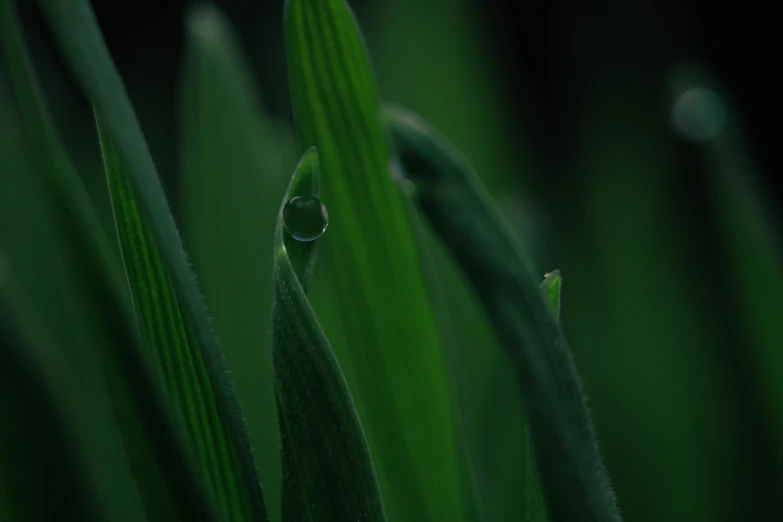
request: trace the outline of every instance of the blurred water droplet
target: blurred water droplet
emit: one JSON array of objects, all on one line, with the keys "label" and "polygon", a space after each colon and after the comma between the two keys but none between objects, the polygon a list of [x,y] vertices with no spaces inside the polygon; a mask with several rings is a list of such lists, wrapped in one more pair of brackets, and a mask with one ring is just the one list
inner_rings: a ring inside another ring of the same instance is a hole
[{"label": "blurred water droplet", "polygon": [[294,239],[305,242],[312,241],[319,238],[325,231],[328,225],[328,215],[326,207],[318,198],[307,196],[299,196],[291,199],[287,202],[283,210],[283,223],[286,230]]},{"label": "blurred water droplet", "polygon": [[713,140],[721,133],[726,121],[726,108],[717,93],[710,89],[701,87],[696,87],[683,92],[676,100],[673,109],[673,119],[678,132],[691,141],[701,143]]}]

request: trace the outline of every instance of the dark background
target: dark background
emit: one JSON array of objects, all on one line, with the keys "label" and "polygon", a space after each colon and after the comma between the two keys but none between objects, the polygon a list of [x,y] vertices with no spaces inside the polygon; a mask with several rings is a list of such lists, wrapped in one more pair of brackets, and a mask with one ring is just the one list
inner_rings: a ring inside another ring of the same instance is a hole
[{"label": "dark background", "polygon": [[[474,12],[484,20],[489,47],[494,54],[517,108],[524,112],[539,146],[556,161],[574,128],[574,115],[579,113],[583,93],[593,74],[614,63],[633,64],[640,72],[659,76],[674,60],[695,56],[707,61],[735,99],[754,147],[779,195],[781,184],[771,173],[779,171],[780,161],[775,159],[773,137],[780,120],[780,83],[774,62],[778,29],[772,3],[757,1],[738,3],[699,1],[592,1],[516,2],[472,0]],[[132,75],[146,70],[145,78],[165,92],[174,90],[182,44],[182,21],[186,0],[142,0],[136,1],[92,0],[109,46],[121,69]],[[237,27],[258,77],[273,97],[271,109],[286,114],[286,105],[278,82],[269,79],[270,70],[276,77],[284,73],[282,46],[282,1],[227,0],[217,3]],[[373,1],[361,0],[351,3],[361,20]]]}]

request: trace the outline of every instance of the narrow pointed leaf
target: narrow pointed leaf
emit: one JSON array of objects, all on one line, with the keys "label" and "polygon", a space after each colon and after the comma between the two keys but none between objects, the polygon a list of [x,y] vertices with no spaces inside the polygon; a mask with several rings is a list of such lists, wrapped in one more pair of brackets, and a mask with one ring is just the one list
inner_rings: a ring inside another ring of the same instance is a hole
[{"label": "narrow pointed leaf", "polygon": [[329,239],[324,246],[324,273],[330,285],[322,300],[314,288],[313,303],[334,345],[367,435],[389,517],[393,520],[454,521],[464,520],[463,504],[473,497],[462,490],[461,468],[458,460],[450,390],[436,322],[427,294],[413,233],[402,195],[389,174],[387,139],[380,120],[379,95],[364,45],[353,16],[344,0],[287,0],[285,28],[292,110],[301,148],[317,147],[320,159],[322,198],[330,213]]},{"label": "narrow pointed leaf", "polygon": [[13,0],[0,0],[0,39],[2,51],[9,69],[10,82],[14,88],[16,103],[27,140],[40,152],[33,155],[36,166],[43,175],[43,180],[48,188],[49,203],[59,211],[70,215],[89,236],[94,247],[95,255],[109,273],[114,291],[123,296],[122,274],[116,250],[100,225],[97,212],[91,202],[82,181],[71,162],[56,134],[53,123],[42,98],[42,92],[36,79],[21,33],[21,25],[13,4]]},{"label": "narrow pointed leaf", "polygon": [[[758,482],[751,480],[759,463],[758,413],[746,400],[740,380],[753,377],[736,366],[732,352],[743,352],[721,290],[727,271],[721,268],[722,256],[709,245],[714,229],[703,206],[697,168],[687,159],[687,149],[666,126],[661,106],[651,102],[662,94],[664,74],[656,81],[635,74],[636,65],[610,60],[597,72],[593,86],[585,92],[584,110],[574,115],[573,157],[564,162],[573,184],[564,188],[551,183],[548,205],[557,208],[563,265],[568,267],[569,311],[567,321],[570,345],[580,363],[580,373],[590,394],[590,404],[601,438],[602,448],[625,519],[637,521],[684,520],[704,522],[765,519]],[[647,41],[630,45],[628,52],[643,56]],[[579,60],[596,50],[585,46]],[[648,502],[653,490],[656,502]]]},{"label": "narrow pointed leaf", "polygon": [[[531,436],[528,430],[526,437],[528,448],[528,459],[526,465],[526,522],[548,522],[546,506],[541,487],[538,468],[536,465]],[[559,270],[554,270],[544,275],[546,276],[540,286],[546,301],[557,319],[559,318],[562,281]]]},{"label": "narrow pointed leaf", "polygon": [[780,348],[783,337],[783,323],[779,320],[783,311],[779,298],[783,293],[783,252],[780,229],[773,222],[774,206],[768,202],[751,154],[746,150],[736,122],[732,122],[721,137],[703,150],[703,160],[710,179],[710,195],[713,214],[723,241],[721,245],[731,271],[725,282],[733,299],[726,306],[733,306],[742,332],[741,354],[748,358],[754,371],[749,374],[753,393],[758,395],[759,406],[764,414],[764,429],[770,431],[770,451],[764,455],[777,463],[777,481],[768,476],[761,480],[770,483],[770,499],[777,498],[773,492],[780,490],[783,468],[783,384],[780,377],[783,366],[783,352]]},{"label": "narrow pointed leaf", "polygon": [[[179,336],[168,341],[193,339],[192,362],[206,400],[193,406],[206,408],[212,421],[219,419],[210,432],[215,436],[210,445],[217,454],[224,455],[228,468],[213,469],[211,477],[221,476],[221,493],[216,492],[216,498],[230,520],[265,520],[267,515],[243,419],[227,373],[221,351],[210,322],[194,277],[189,268],[184,249],[151,157],[122,81],[107,50],[94,15],[87,0],[67,2],[55,0],[41,0],[40,5],[65,61],[92,103],[103,132],[103,141],[116,151],[116,166],[120,166],[127,182],[126,192],[135,202],[138,222],[144,224],[159,251],[161,268],[169,279],[179,308],[162,309],[175,315],[179,312],[183,318]],[[126,258],[126,266],[130,273],[134,268],[133,262]],[[140,325],[152,323],[144,323],[144,311],[138,311]],[[182,417],[189,420],[188,409],[181,410]],[[129,273],[132,283],[142,281]],[[150,331],[145,330],[146,338],[151,339]],[[155,327],[162,328],[164,324],[155,322]],[[170,328],[177,322],[166,322]],[[135,239],[148,238],[142,234]]]},{"label": "narrow pointed leaf", "polygon": [[204,358],[192,330],[185,321],[168,272],[163,265],[159,251],[141,218],[126,175],[121,167],[114,147],[99,125],[99,135],[120,243],[138,323],[165,378],[170,395],[183,418],[203,471],[208,480],[216,500],[227,520],[250,520],[250,506],[238,478],[241,472],[237,454],[233,451],[227,431],[221,421],[213,384],[209,378]]},{"label": "narrow pointed leaf", "polygon": [[[529,201],[519,196],[519,184],[528,182],[535,162],[525,119],[520,121],[516,112],[507,110],[510,99],[502,83],[487,80],[503,74],[503,65],[492,58],[494,50],[485,36],[491,32],[490,20],[479,14],[487,3],[470,0],[396,0],[368,3],[362,16],[372,24],[366,35],[373,54],[373,63],[384,98],[419,112],[445,134],[473,164],[490,193],[498,197],[498,204],[536,260],[547,253],[539,229],[542,221],[530,213]],[[519,483],[525,477],[517,465],[528,457],[518,441],[526,435],[524,412],[514,377],[478,304],[453,261],[429,230],[425,240],[433,254],[435,274],[441,285],[445,307],[433,299],[436,314],[449,314],[453,318],[442,340],[458,390],[462,431],[472,454],[481,507],[486,520],[522,520],[525,512],[525,497],[518,494]]]},{"label": "narrow pointed leaf", "polygon": [[281,206],[274,238],[275,286],[272,321],[273,337],[273,362],[282,448],[283,483],[282,522],[351,521],[386,521],[379,489],[366,439],[350,393],[336,357],[307,299],[306,289],[314,268],[317,241],[299,242],[284,230],[284,210],[287,202],[294,197],[319,197],[319,175],[318,154],[313,148],[304,154]]},{"label": "narrow pointed leaf", "polygon": [[545,296],[546,300],[554,314],[556,319],[559,319],[560,315],[560,305],[561,297],[562,279],[559,270],[554,270],[546,274],[544,279],[540,286]]},{"label": "narrow pointed leaf", "polygon": [[62,517],[87,521],[106,520],[102,502],[106,500],[98,495],[88,457],[80,431],[88,429],[73,387],[66,378],[58,347],[46,334],[44,328],[19,302],[18,290],[12,287],[7,262],[0,251],[0,487],[4,492],[0,514],[1,520],[52,520]]},{"label": "narrow pointed leaf", "polygon": [[[17,102],[24,124],[24,138],[15,149],[15,156],[32,156],[30,172],[11,170],[2,171],[12,182],[25,174],[43,202],[36,211],[42,218],[38,230],[53,233],[46,244],[34,233],[28,241],[40,254],[45,246],[47,259],[61,274],[62,287],[42,287],[44,302],[58,298],[64,301],[59,311],[75,327],[70,330],[57,329],[57,338],[47,342],[48,348],[63,347],[51,357],[64,360],[79,377],[67,386],[82,404],[71,412],[72,424],[84,423],[90,427],[77,434],[86,458],[99,476],[93,480],[98,490],[95,494],[106,508],[106,519],[136,521],[144,518],[213,521],[215,511],[201,481],[192,464],[188,446],[183,444],[178,419],[163,393],[162,378],[152,367],[133,326],[124,289],[118,285],[122,268],[114,259],[111,245],[95,222],[96,213],[54,130],[20,35],[12,4],[3,0],[0,11],[3,27],[3,47],[12,70]],[[13,299],[14,313],[31,316],[19,297]],[[36,340],[46,336],[47,324],[27,329],[40,332]],[[47,465],[57,467],[57,459],[50,459]],[[80,421],[79,408],[89,419]],[[40,491],[30,490],[29,494],[40,495]]]},{"label": "narrow pointed leaf", "polygon": [[[273,237],[280,195],[285,191],[296,160],[293,134],[289,126],[267,114],[259,97],[259,90],[228,19],[215,6],[195,5],[186,16],[188,37],[182,76],[181,139],[181,170],[180,177],[183,238],[220,339],[246,420],[265,496],[271,499],[280,499],[280,453],[271,370],[271,336],[268,321],[258,319],[271,317],[272,265],[268,242],[260,239]],[[267,507],[272,520],[279,520],[279,502],[272,502]],[[252,238],[245,242],[236,238]]]},{"label": "narrow pointed leaf", "polygon": [[[783,385],[779,377],[783,364],[783,352],[779,349],[783,335],[783,324],[779,319],[782,309],[779,298],[783,291],[783,242],[780,227],[776,222],[780,216],[768,195],[772,192],[765,182],[761,166],[753,153],[742,125],[740,108],[710,72],[692,65],[682,64],[671,77],[671,89],[677,96],[673,109],[675,127],[685,137],[697,144],[705,175],[710,213],[717,228],[718,250],[724,259],[721,283],[730,299],[724,305],[732,311],[742,343],[741,358],[747,360],[752,372],[743,372],[735,366],[731,370],[747,374],[751,396],[755,398],[763,415],[751,414],[762,419],[758,448],[764,448],[763,438],[767,440],[764,458],[774,457],[779,473],[763,477],[761,488],[754,485],[754,494],[766,493],[767,498],[774,499],[783,478],[783,408]],[[750,407],[742,406],[745,411],[753,411]]]},{"label": "narrow pointed leaf", "polygon": [[[87,519],[129,521],[173,519],[216,522],[215,512],[179,436],[179,425],[161,392],[156,372],[151,372],[134,334],[116,302],[102,292],[101,268],[88,266],[83,274],[75,274],[83,284],[89,280],[83,277],[88,271],[97,284],[84,284],[82,288],[87,297],[79,305],[90,315],[98,319],[94,324],[85,323],[98,351],[92,354],[100,361],[106,383],[104,392],[109,396],[116,429],[106,428],[104,418],[96,417],[95,406],[81,382],[85,377],[84,366],[78,380],[70,377],[72,370],[64,366],[64,353],[56,340],[48,336],[46,327],[38,321],[17,287],[9,282],[1,283],[3,311],[11,344],[21,342],[29,352],[19,364],[27,365],[26,372],[2,380],[10,386],[22,378],[21,386],[32,386],[31,393],[55,395],[38,403],[25,394],[25,409],[17,411],[16,418],[0,425],[0,438],[19,436],[16,445],[5,440],[1,446],[15,449],[10,461],[2,462],[0,476],[11,477],[14,501],[23,513],[50,513],[57,518],[77,507]],[[105,450],[115,438],[120,438],[139,492],[122,475],[126,468]],[[50,424],[37,433],[30,430],[42,421]],[[66,482],[59,474],[72,472],[79,475]],[[19,520],[37,519],[41,517],[17,513]],[[13,370],[15,357],[12,352],[5,361]],[[45,418],[37,417],[40,412],[32,404],[46,408]],[[12,398],[23,392],[21,388],[2,396]],[[45,481],[53,481],[51,494],[46,494]],[[21,441],[31,441],[30,452],[24,451]],[[44,453],[41,448],[55,448],[55,453]],[[44,459],[41,469],[34,466],[38,459]],[[25,415],[32,424],[24,424]]]},{"label": "narrow pointed leaf", "polygon": [[478,182],[472,169],[446,141],[416,117],[398,110],[387,112],[388,127],[405,171],[415,185],[415,202],[431,223],[464,271],[480,300],[516,371],[522,395],[528,409],[529,424],[549,515],[554,522],[579,521],[614,522],[620,519],[604,465],[599,452],[594,431],[573,359],[561,330],[537,283],[530,263]]}]

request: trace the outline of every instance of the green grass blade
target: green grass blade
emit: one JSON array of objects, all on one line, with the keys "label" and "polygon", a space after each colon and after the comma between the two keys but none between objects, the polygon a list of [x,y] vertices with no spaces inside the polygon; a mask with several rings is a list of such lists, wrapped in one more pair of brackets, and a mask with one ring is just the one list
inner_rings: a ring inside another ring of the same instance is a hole
[{"label": "green grass blade", "polygon": [[[296,161],[294,139],[291,128],[266,113],[258,97],[258,89],[228,20],[215,7],[200,5],[187,13],[188,36],[182,80],[181,138],[181,200],[183,236],[223,348],[246,420],[265,496],[271,499],[280,499],[280,453],[271,366],[271,335],[268,322],[260,319],[271,317],[272,272],[273,266],[268,243],[259,239],[273,237],[280,195],[284,192]],[[271,520],[279,520],[279,504],[275,501],[267,506]],[[249,241],[236,241],[239,237],[254,238]]]},{"label": "green grass blade", "polygon": [[264,502],[242,416],[227,373],[219,345],[213,331],[195,279],[189,268],[185,252],[153,162],[121,79],[114,66],[88,2],[81,0],[70,2],[41,0],[40,5],[61,52],[75,77],[93,104],[97,117],[101,121],[106,140],[116,147],[117,160],[127,173],[130,191],[138,207],[139,218],[145,225],[159,250],[162,265],[168,272],[184,321],[192,331],[201,355],[206,375],[214,394],[214,401],[208,405],[216,407],[226,438],[226,450],[238,464],[239,474],[230,476],[231,489],[236,491],[240,502],[241,518],[264,521],[267,517]]},{"label": "green grass blade", "polygon": [[659,105],[652,101],[660,98],[662,86],[637,73],[635,64],[608,63],[586,94],[584,109],[575,120],[574,156],[565,162],[574,185],[565,191],[553,186],[547,204],[560,209],[557,227],[561,236],[562,266],[568,269],[569,309],[562,319],[568,330],[570,345],[580,363],[580,373],[590,394],[591,410],[601,437],[603,453],[624,518],[635,521],[684,520],[703,522],[759,518],[756,504],[747,502],[745,491],[755,486],[748,478],[753,460],[736,448],[748,448],[753,415],[738,396],[736,368],[729,368],[727,356],[735,342],[717,288],[722,276],[704,266],[718,263],[704,246],[711,228],[695,194],[701,191],[682,180],[694,180],[692,164],[682,162],[685,150],[667,126]]},{"label": "green grass blade", "polygon": [[[548,520],[545,501],[541,487],[539,472],[535,460],[532,439],[528,430],[526,436],[528,451],[528,457],[526,465],[526,486],[525,490],[526,500],[526,511],[525,520],[529,522],[547,522]],[[554,270],[544,275],[546,276],[540,286],[546,301],[557,319],[559,320],[560,312],[562,281],[559,270]]]},{"label": "green grass blade", "polygon": [[556,319],[537,284],[529,262],[477,181],[472,170],[449,144],[432,129],[410,114],[399,111],[389,111],[387,119],[392,138],[405,171],[415,185],[415,202],[440,235],[470,280],[514,366],[525,402],[548,511],[553,521],[620,521],[619,515],[598,447],[573,359]]},{"label": "green grass blade", "polygon": [[251,520],[250,505],[242,490],[240,465],[221,420],[213,386],[206,371],[204,359],[191,328],[185,321],[168,271],[164,268],[159,251],[140,217],[126,174],[120,166],[114,145],[108,140],[99,123],[99,135],[121,248],[139,326],[152,351],[158,366],[165,378],[170,396],[183,418],[203,471],[208,480],[216,500],[227,520]]},{"label": "green grass blade", "polygon": [[546,274],[545,275],[545,279],[540,285],[546,300],[554,314],[556,319],[559,319],[560,315],[560,308],[562,284],[562,279],[559,270],[554,270]]},{"label": "green grass blade", "polygon": [[[1,240],[17,268],[18,280],[26,295],[32,287],[31,301],[36,311],[43,309],[46,329],[50,328],[60,350],[58,355],[79,378],[73,381],[89,425],[86,445],[97,457],[104,472],[97,482],[111,509],[110,520],[141,520],[146,514],[157,519],[174,517],[210,521],[213,511],[198,480],[194,480],[188,454],[180,443],[178,425],[172,422],[171,412],[161,393],[157,374],[150,372],[129,319],[128,302],[116,283],[122,267],[111,268],[112,259],[106,255],[105,237],[101,237],[90,221],[89,200],[79,200],[80,182],[52,129],[46,107],[38,93],[36,79],[25,52],[11,4],[2,3],[3,45],[14,79],[17,106],[24,120],[24,130],[15,128],[15,118],[3,118],[2,133],[11,138],[10,144],[3,143],[3,187],[14,187],[14,196],[20,199],[3,218],[9,224],[25,220],[25,226],[4,226]],[[0,111],[7,105],[0,91]]]},{"label": "green grass blade", "polygon": [[[3,44],[16,88],[16,102],[24,122],[24,138],[17,143],[7,170],[3,168],[4,183],[16,184],[24,177],[26,191],[37,196],[34,216],[40,217],[26,239],[26,249],[12,243],[16,267],[26,262],[31,255],[45,258],[41,272],[59,274],[36,287],[36,309],[51,302],[60,303],[53,316],[46,314],[47,325],[61,317],[69,328],[56,328],[57,345],[63,347],[59,355],[80,378],[70,384],[78,385],[82,407],[89,416],[86,446],[98,456],[103,472],[96,482],[111,509],[110,520],[164,519],[171,518],[212,521],[214,510],[190,461],[190,455],[180,437],[180,427],[164,395],[159,374],[152,371],[131,322],[126,293],[119,286],[121,267],[108,252],[107,240],[94,222],[94,212],[88,199],[84,198],[81,183],[51,125],[51,119],[38,90],[35,75],[28,61],[11,3],[0,3],[3,27]],[[25,288],[42,276],[34,271],[24,278]]]},{"label": "green grass blade", "polygon": [[[740,110],[728,92],[708,71],[693,64],[683,64],[672,74],[670,87],[677,99],[674,105],[673,122],[682,135],[697,145],[705,174],[711,214],[719,232],[718,250],[726,260],[724,267],[728,273],[721,282],[732,300],[724,305],[731,308],[743,341],[741,352],[753,368],[751,389],[758,397],[760,407],[775,441],[772,448],[778,470],[783,471],[783,385],[779,377],[783,364],[783,352],[779,349],[783,334],[783,324],[779,319],[782,309],[778,298],[783,292],[783,236],[776,222],[774,204],[767,195],[771,191],[763,182],[763,173],[742,127]],[[779,483],[781,478],[780,473],[775,481],[771,475],[763,480],[764,484]],[[768,491],[776,491],[780,488],[772,485]]]},{"label": "green grass blade", "polygon": [[[116,300],[106,289],[105,276],[101,277],[101,268],[85,264],[84,270],[72,275],[81,283],[82,299],[74,304],[87,317],[93,318],[82,323],[96,351],[90,354],[102,367],[104,386],[99,392],[110,397],[110,418],[117,424],[107,428],[103,411],[96,412],[96,400],[84,394],[95,393],[94,388],[82,384],[89,379],[89,364],[66,370],[60,361],[67,351],[46,335],[46,327],[36,322],[17,289],[8,283],[2,288],[6,315],[16,318],[12,324],[41,348],[30,346],[34,356],[47,358],[42,376],[57,387],[58,402],[77,439],[69,439],[77,461],[69,465],[67,453],[48,457],[42,477],[51,476],[51,469],[74,465],[84,477],[76,482],[90,481],[89,495],[105,514],[100,519],[128,521],[175,519],[215,522],[214,510],[190,461],[190,456],[179,436],[179,424],[165,400],[156,373],[150,371],[135,335]],[[13,474],[17,495],[24,499],[32,495],[40,502],[41,488],[18,479],[26,472],[17,470]],[[121,444],[128,462],[119,462],[112,454],[114,440]],[[28,433],[35,445],[49,447],[40,435]],[[3,435],[14,434],[14,426],[3,423]],[[78,372],[79,380],[68,379],[68,371]],[[37,457],[27,454],[31,467]],[[128,482],[125,470],[135,476]],[[16,462],[24,468],[24,459]],[[48,509],[42,505],[32,509]]]},{"label": "green grass blade", "polygon": [[[188,440],[183,437],[184,429],[177,411],[171,405],[160,374],[147,360],[148,347],[138,340],[135,330],[130,327],[124,314],[119,314],[112,304],[104,299],[97,299],[98,303],[103,302],[103,316],[95,300],[90,314],[103,322],[104,329],[97,332],[101,336],[99,357],[104,370],[107,392],[110,397],[115,420],[142,500],[141,504],[149,520],[196,520],[206,522],[218,522],[217,509],[201,472],[194,464],[195,459]],[[101,295],[93,289],[94,294]]]},{"label": "green grass blade", "polygon": [[49,339],[41,325],[20,301],[17,288],[12,285],[7,261],[0,252],[0,370],[0,488],[4,491],[2,520],[54,520],[65,516],[75,520],[97,521],[106,519],[102,498],[97,492],[80,431],[89,429],[79,408],[80,402],[74,394],[74,388],[66,378],[63,362],[58,359],[60,349]]},{"label": "green grass blade", "polygon": [[[361,16],[383,98],[416,111],[445,133],[447,137],[469,160],[481,177],[481,181],[496,201],[536,262],[547,264],[548,249],[541,239],[553,237],[543,232],[541,215],[535,215],[526,191],[520,194],[520,183],[527,185],[531,178],[525,174],[541,171],[535,165],[530,138],[526,130],[527,114],[507,110],[513,102],[501,80],[504,65],[494,59],[492,44],[485,36],[494,32],[482,3],[471,0],[396,0],[367,3]],[[479,501],[486,520],[521,520],[526,512],[524,495],[518,495],[518,486],[524,476],[517,464],[527,459],[525,447],[518,442],[526,435],[524,410],[514,377],[479,305],[453,261],[429,229],[425,240],[433,254],[434,270],[441,287],[445,306],[433,299],[433,305],[438,314],[453,316],[442,339],[445,353],[449,354],[459,404],[463,436],[468,442],[468,453],[472,453]],[[487,347],[476,351],[475,346]]]},{"label": "green grass blade", "polygon": [[0,40],[8,66],[24,131],[29,142],[33,142],[42,153],[36,154],[34,159],[45,176],[45,182],[52,187],[50,191],[52,204],[62,211],[72,216],[89,235],[97,256],[110,275],[110,280],[119,295],[123,295],[122,274],[117,253],[100,225],[98,214],[89,198],[81,179],[75,170],[56,134],[52,120],[47,110],[21,35],[20,25],[12,0],[0,0]]},{"label": "green grass blade", "polygon": [[[86,364],[75,370],[65,364],[65,350],[48,333],[13,280],[8,280],[6,269],[0,284],[0,326],[2,330],[3,371],[10,372],[2,377],[3,396],[2,418],[12,414],[0,426],[0,448],[13,449],[0,458],[0,474],[12,491],[14,520],[49,520],[72,514],[87,520],[139,521],[173,519],[215,522],[214,511],[191,467],[188,454],[184,452],[160,389],[145,365],[134,337],[113,299],[88,284],[81,287],[90,297],[77,305],[98,319],[95,324],[84,323],[100,351],[94,354],[103,364],[106,386],[101,392],[111,396],[111,412],[118,425],[110,429],[96,410],[96,402],[88,395],[92,389],[83,385],[89,368]],[[125,464],[111,455],[114,440],[121,443],[136,479],[127,480]],[[95,299],[103,303],[98,312],[89,308]],[[20,409],[16,399],[20,393],[26,398]]]},{"label": "green grass blade", "polygon": [[273,361],[282,447],[283,494],[282,499],[282,521],[289,522],[334,520],[386,521],[379,489],[366,439],[350,393],[336,357],[307,299],[306,290],[313,271],[318,241],[302,242],[296,240],[284,230],[283,213],[286,204],[292,197],[319,197],[319,172],[318,155],[314,148],[305,153],[295,172],[281,207],[274,236],[275,288],[272,319],[273,339]]},{"label": "green grass blade", "polygon": [[[469,397],[473,398],[476,394],[471,393],[472,382],[465,379],[465,366],[460,348],[465,343],[465,339],[459,339],[454,304],[455,298],[454,289],[444,284],[453,271],[451,260],[443,257],[447,254],[439,246],[431,230],[427,228],[426,223],[416,211],[413,201],[407,198],[406,203],[413,228],[426,285],[436,318],[449,372],[457,439],[457,449],[463,473],[464,489],[468,495],[472,495],[473,502],[465,498],[465,514],[467,518],[476,522],[485,522],[494,519],[496,505],[490,506],[489,493],[490,488],[486,475],[485,465],[476,446],[477,436],[475,427],[471,422]],[[481,317],[480,309],[472,317]],[[457,295],[458,300],[466,295]],[[459,315],[461,322],[465,316]],[[408,184],[407,189],[413,188]],[[509,422],[503,424],[508,427]]]},{"label": "green grass blade", "polygon": [[783,387],[780,377],[783,367],[783,352],[780,348],[783,337],[783,324],[780,320],[782,309],[779,298],[783,293],[783,246],[780,232],[773,224],[773,206],[766,200],[753,159],[743,143],[739,126],[732,121],[722,136],[703,149],[703,160],[710,179],[710,194],[712,208],[723,242],[721,246],[731,269],[726,282],[730,293],[743,340],[742,354],[750,359],[753,372],[750,377],[754,392],[758,394],[761,409],[774,434],[771,458],[778,464],[777,486],[772,486],[771,491],[778,491],[783,467]]},{"label": "green grass blade", "polygon": [[[528,181],[527,173],[537,172],[525,126],[527,118],[507,109],[510,99],[501,82],[490,80],[504,74],[485,35],[492,31],[481,4],[470,0],[397,0],[370,3],[362,16],[378,79],[384,98],[416,111],[445,133],[447,137],[472,163],[490,194],[494,196],[523,243],[538,261],[546,261],[547,249],[542,241],[541,219],[531,213],[530,201],[519,197],[519,185]],[[439,314],[447,313],[454,318],[442,340],[445,352],[449,354],[460,407],[462,430],[473,458],[479,501],[486,520],[520,520],[526,512],[524,495],[518,495],[518,483],[525,478],[517,464],[527,459],[526,448],[518,442],[526,435],[524,409],[512,374],[475,296],[468,287],[458,268],[431,231],[427,240],[434,255],[435,268],[446,306],[433,302]]]},{"label": "green grass blade", "polygon": [[322,305],[314,287],[313,303],[328,335],[333,340],[369,441],[389,519],[395,520],[451,521],[464,520],[462,490],[448,380],[438,337],[437,325],[429,302],[412,231],[402,195],[389,175],[387,141],[380,119],[379,96],[362,39],[349,8],[343,0],[287,0],[285,27],[292,109],[301,148],[317,147],[320,159],[322,198],[330,213],[329,237],[324,246],[324,266],[333,286]]},{"label": "green grass blade", "polygon": [[[513,189],[530,166],[533,149],[522,122],[518,121],[516,113],[508,110],[516,94],[501,81],[503,64],[493,58],[496,51],[487,37],[494,29],[481,4],[468,0],[398,0],[391,2],[375,2],[368,5],[362,19],[367,21],[366,32],[369,46],[372,50],[378,80],[385,98],[419,113],[440,129],[448,129],[447,136],[475,165],[485,186],[492,195],[512,197]],[[443,88],[448,88],[448,96],[443,95]]]}]

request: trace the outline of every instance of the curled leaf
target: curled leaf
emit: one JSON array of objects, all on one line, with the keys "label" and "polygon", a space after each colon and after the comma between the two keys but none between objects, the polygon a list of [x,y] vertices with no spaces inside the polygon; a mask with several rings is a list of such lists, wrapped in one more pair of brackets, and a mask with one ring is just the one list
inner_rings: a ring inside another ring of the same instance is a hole
[{"label": "curled leaf", "polygon": [[340,366],[307,298],[306,290],[314,268],[317,241],[298,241],[286,231],[284,210],[291,199],[298,197],[318,198],[319,192],[319,165],[317,152],[311,148],[304,155],[294,175],[281,207],[274,238],[275,286],[272,321],[273,333],[273,363],[282,447],[283,491],[282,522],[355,521],[381,522],[386,520],[379,489],[365,435]]}]

